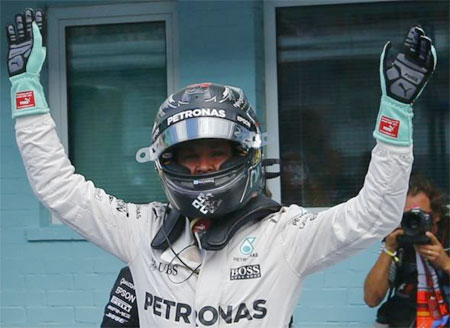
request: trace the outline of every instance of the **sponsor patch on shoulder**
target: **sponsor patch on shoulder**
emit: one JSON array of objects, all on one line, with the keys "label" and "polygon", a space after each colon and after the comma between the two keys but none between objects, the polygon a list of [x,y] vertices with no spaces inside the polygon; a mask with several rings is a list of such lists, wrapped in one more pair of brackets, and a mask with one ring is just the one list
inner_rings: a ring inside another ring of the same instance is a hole
[{"label": "sponsor patch on shoulder", "polygon": [[313,221],[317,218],[318,214],[316,212],[315,214],[308,212],[303,212],[293,218],[292,225],[298,227],[300,230],[304,228],[309,221]]}]

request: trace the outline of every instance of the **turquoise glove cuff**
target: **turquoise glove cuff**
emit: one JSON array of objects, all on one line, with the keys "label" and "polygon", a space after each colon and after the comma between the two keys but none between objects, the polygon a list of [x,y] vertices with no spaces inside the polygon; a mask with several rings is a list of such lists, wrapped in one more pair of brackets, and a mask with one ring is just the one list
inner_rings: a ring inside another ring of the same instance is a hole
[{"label": "turquoise glove cuff", "polygon": [[403,103],[395,100],[385,95],[381,96],[381,103],[375,129],[373,135],[376,139],[389,144],[400,146],[408,146],[413,144],[412,137],[413,129],[412,122],[413,114],[412,105]]},{"label": "turquoise glove cuff", "polygon": [[11,77],[10,80],[12,84],[11,91],[11,96],[12,118],[22,117],[21,116],[37,114],[48,113],[49,109],[42,86],[39,80],[39,74],[35,73],[24,73]]}]

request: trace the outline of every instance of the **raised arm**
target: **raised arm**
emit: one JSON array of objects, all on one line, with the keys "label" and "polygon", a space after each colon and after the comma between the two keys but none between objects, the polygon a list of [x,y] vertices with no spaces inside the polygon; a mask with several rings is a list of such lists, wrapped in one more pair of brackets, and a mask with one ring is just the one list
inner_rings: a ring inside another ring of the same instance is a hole
[{"label": "raised arm", "polygon": [[400,49],[394,50],[389,41],[385,46],[380,59],[380,74],[382,94],[378,117],[373,134],[378,143],[372,152],[372,157],[363,187],[357,196],[344,203],[313,216],[306,213],[300,213],[294,208],[290,209],[295,221],[285,229],[283,237],[286,247],[296,250],[288,260],[293,263],[299,273],[310,273],[320,270],[349,256],[371,245],[393,231],[400,223],[407,193],[409,177],[412,165],[412,119],[413,115],[412,106],[433,73],[436,62],[435,52],[430,40],[419,27],[413,27],[408,33]]},{"label": "raised arm", "polygon": [[117,256],[127,263],[135,256],[140,235],[138,231],[143,230],[148,221],[138,220],[143,214],[143,209],[136,204],[127,204],[105,193],[102,189],[96,188],[92,182],[87,181],[80,175],[74,173],[74,169],[65,153],[55,130],[55,125],[51,117],[40,80],[40,71],[45,60],[46,50],[41,31],[45,31],[45,18],[44,11],[27,9],[23,15],[17,15],[15,24],[7,25],[8,49],[8,69],[12,86],[11,93],[12,117],[16,119],[16,134],[18,147],[22,156],[27,175],[34,192],[41,202],[57,217],[80,233],[89,240]]}]

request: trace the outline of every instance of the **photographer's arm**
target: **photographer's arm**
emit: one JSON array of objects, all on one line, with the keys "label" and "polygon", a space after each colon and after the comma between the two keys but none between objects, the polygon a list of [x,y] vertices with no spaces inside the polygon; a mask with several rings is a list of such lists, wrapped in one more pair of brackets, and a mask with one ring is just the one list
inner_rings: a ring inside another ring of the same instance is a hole
[{"label": "photographer's arm", "polygon": [[375,264],[370,271],[365,280],[364,285],[364,300],[367,305],[371,307],[375,307],[379,305],[385,297],[387,292],[389,288],[389,271],[391,266],[393,262],[393,258],[384,252],[382,252],[378,258]]},{"label": "photographer's arm", "polygon": [[403,233],[402,229],[397,229],[386,237],[384,247],[388,251],[382,251],[377,260],[365,279],[364,288],[364,299],[366,304],[371,307],[374,307],[380,304],[389,289],[389,272],[394,260],[394,256],[392,256],[397,250],[397,237]]}]

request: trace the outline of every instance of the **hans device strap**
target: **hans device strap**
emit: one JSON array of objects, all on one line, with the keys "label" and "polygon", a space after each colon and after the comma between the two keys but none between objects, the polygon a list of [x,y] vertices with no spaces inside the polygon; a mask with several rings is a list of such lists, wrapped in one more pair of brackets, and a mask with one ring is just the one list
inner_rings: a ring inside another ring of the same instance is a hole
[{"label": "hans device strap", "polygon": [[[280,210],[281,205],[275,201],[264,196],[260,195],[252,200],[243,208],[233,213],[231,213],[229,217],[221,219],[215,219],[211,228],[204,233],[201,238],[201,245],[204,250],[219,250],[223,249],[238,230],[243,226],[247,224],[254,224],[267,216]],[[185,222],[184,218],[176,209],[171,208],[164,220],[163,224],[151,243],[152,248],[159,250],[164,250],[166,249],[179,238],[185,226]]]},{"label": "hans device strap", "polygon": [[231,217],[224,219],[220,219],[214,222],[210,229],[202,236],[201,240],[202,248],[208,250],[219,250],[223,249],[238,230],[243,226],[247,224],[253,224],[257,222],[271,214],[280,211],[281,205],[273,200],[261,195],[251,200],[245,207],[229,215]]}]

